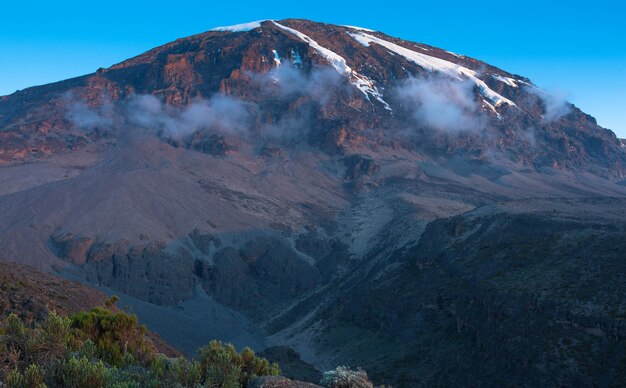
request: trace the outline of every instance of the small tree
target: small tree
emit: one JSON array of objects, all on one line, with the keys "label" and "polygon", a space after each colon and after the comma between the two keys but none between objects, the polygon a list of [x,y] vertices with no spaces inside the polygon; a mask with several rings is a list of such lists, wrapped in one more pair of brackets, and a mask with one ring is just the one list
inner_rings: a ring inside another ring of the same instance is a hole
[{"label": "small tree", "polygon": [[72,316],[72,326],[77,329],[77,334],[84,340],[91,340],[95,344],[98,356],[104,361],[116,366],[122,366],[128,359],[128,353],[141,363],[148,364],[155,351],[144,338],[147,329],[144,325],[140,325],[136,316],[120,312],[113,312],[103,307],[97,307],[87,312],[80,312]]},{"label": "small tree", "polygon": [[232,344],[224,344],[220,341],[215,340],[210,342],[208,346],[203,347],[199,351],[206,385],[218,387],[245,387],[251,378],[259,376],[272,375],[280,375],[280,369],[277,364],[271,364],[266,359],[258,357],[250,348],[246,348],[239,354]]}]

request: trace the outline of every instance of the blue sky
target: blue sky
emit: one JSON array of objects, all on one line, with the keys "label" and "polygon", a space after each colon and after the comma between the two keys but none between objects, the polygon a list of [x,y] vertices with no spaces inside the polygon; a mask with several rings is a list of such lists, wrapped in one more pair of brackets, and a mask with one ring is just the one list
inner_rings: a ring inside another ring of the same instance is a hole
[{"label": "blue sky", "polygon": [[357,2],[317,0],[269,1],[151,1],[111,0],[99,2],[69,1],[5,1],[0,10],[0,96],[30,86],[43,84],[92,72],[99,67],[106,67],[156,46],[178,38],[205,31],[215,26],[227,25],[262,19],[296,17],[338,24],[348,24],[376,29],[401,38],[429,44],[480,59],[511,72],[527,76],[540,86],[566,96],[585,111],[595,116],[600,124],[613,130],[621,137],[626,137],[626,6],[616,0],[572,1],[477,2],[433,1],[361,1]]}]

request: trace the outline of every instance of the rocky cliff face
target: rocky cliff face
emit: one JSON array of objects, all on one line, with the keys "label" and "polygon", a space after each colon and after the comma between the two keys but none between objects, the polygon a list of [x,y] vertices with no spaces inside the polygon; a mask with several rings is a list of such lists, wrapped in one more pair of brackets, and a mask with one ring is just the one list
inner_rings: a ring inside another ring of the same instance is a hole
[{"label": "rocky cliff face", "polygon": [[623,356],[620,291],[625,155],[621,141],[574,106],[549,95],[524,78],[464,56],[368,30],[291,19],[218,29],[173,42],[93,74],[0,97],[0,258],[74,276],[122,295],[124,302],[136,304],[141,320],[160,328],[162,335],[183,349],[195,349],[210,336],[244,345],[289,346],[319,370],[343,364],[365,367],[376,380],[401,386],[466,384],[470,381],[536,386],[546,384],[604,384],[620,376],[619,361]]}]

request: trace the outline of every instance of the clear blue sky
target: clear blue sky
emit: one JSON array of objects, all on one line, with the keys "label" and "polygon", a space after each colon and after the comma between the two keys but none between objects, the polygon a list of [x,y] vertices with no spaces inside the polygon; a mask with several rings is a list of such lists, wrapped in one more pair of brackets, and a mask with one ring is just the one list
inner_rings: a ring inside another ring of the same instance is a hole
[{"label": "clear blue sky", "polygon": [[0,95],[9,94],[19,89],[93,72],[99,67],[105,67],[177,38],[205,31],[213,27],[262,19],[295,17],[339,24],[349,24],[381,30],[391,35],[436,46],[480,59],[509,71],[529,77],[539,86],[565,94],[569,100],[597,118],[600,124],[614,130],[620,137],[626,137],[626,5],[617,0],[573,1],[541,1],[457,2],[441,0],[396,2],[392,1],[358,2],[317,0],[269,1],[158,1],[23,1],[4,1],[0,10]]}]

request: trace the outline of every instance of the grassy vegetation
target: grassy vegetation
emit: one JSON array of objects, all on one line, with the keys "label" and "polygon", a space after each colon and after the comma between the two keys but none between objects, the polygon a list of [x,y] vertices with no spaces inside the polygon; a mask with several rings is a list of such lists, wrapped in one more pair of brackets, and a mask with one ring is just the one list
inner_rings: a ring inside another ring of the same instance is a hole
[{"label": "grassy vegetation", "polygon": [[115,309],[115,299],[111,299],[104,306],[65,317],[52,313],[44,320],[30,325],[25,323],[16,314],[11,314],[0,326],[0,379],[10,388],[39,388],[50,386],[103,388],[108,387],[221,387],[228,388],[245,387],[253,377],[280,374],[280,368],[259,357],[251,349],[246,348],[239,352],[230,344],[214,341],[199,350],[199,358],[195,360],[182,357],[171,359],[157,352],[152,343],[147,339],[145,326],[139,324],[137,317]]}]

